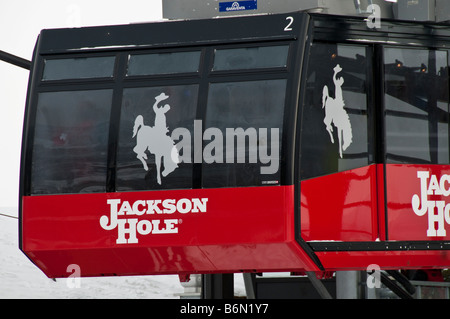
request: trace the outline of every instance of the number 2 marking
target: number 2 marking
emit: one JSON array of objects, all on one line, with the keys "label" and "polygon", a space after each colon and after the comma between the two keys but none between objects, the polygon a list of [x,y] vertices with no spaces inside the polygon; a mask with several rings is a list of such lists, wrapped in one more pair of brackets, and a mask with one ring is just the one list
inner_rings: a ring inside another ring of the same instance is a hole
[{"label": "number 2 marking", "polygon": [[287,16],[289,17],[285,17],[287,18],[285,19],[289,21],[285,28],[284,27],[284,31],[292,31],[292,27],[291,27],[294,21],[294,18],[291,16]]}]

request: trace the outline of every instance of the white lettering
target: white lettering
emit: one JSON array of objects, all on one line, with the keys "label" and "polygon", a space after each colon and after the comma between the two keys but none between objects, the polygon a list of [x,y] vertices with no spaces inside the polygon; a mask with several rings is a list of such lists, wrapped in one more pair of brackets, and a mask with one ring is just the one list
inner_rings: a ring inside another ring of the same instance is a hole
[{"label": "white lettering", "polygon": [[427,171],[418,171],[417,176],[420,181],[420,198],[416,193],[411,200],[412,209],[417,216],[423,216],[428,212],[428,222],[427,237],[445,237],[446,235],[445,223],[450,224],[450,204],[446,204],[446,202],[442,200],[430,200],[427,196],[444,196],[446,197],[450,195],[450,189],[446,184],[450,184],[450,175],[442,175],[438,183],[438,178],[436,175],[432,175]]},{"label": "white lettering", "polygon": [[164,219],[165,227],[166,228],[160,228],[160,220],[153,220],[152,222],[153,226],[153,230],[152,233],[155,234],[165,234],[178,233],[178,229],[174,226],[178,223],[178,219],[166,219],[165,221]]},{"label": "white lettering", "polygon": [[430,195],[441,195],[439,183],[438,183],[436,175],[432,175],[430,179],[429,188],[428,186],[427,194]]},{"label": "white lettering", "polygon": [[181,214],[196,213],[207,213],[207,208],[208,198],[183,198],[178,200],[174,199],[169,199],[137,200],[133,202],[125,201],[118,199],[108,199],[107,202],[110,212],[110,216],[104,215],[100,217],[100,224],[103,229],[110,230],[117,228],[118,236],[116,240],[116,244],[133,244],[138,243],[138,235],[161,234],[177,234],[179,230],[178,227],[179,219],[152,219],[125,218],[121,217],[132,215],[140,217],[147,215],[154,215],[173,214],[177,213]]},{"label": "white lettering", "polygon": [[446,175],[446,174],[442,176],[440,180],[439,186],[442,193],[442,195],[447,196],[445,197],[450,196],[450,187],[449,187],[446,189],[445,185],[446,181],[449,185],[450,183],[450,175]]},{"label": "white lettering", "polygon": [[[425,171],[419,171],[418,173],[417,171],[417,176],[420,180],[421,198],[420,196],[420,199],[418,195],[414,195],[412,199],[412,207],[415,214],[419,216],[424,216],[427,211],[427,181],[429,177],[429,172]],[[422,205],[420,209],[419,206],[421,205],[422,202]]]},{"label": "white lettering", "polygon": [[146,235],[151,233],[152,231],[152,222],[151,222],[148,220],[141,220],[137,225],[137,232],[142,235]]},{"label": "white lettering", "polygon": [[195,213],[200,211],[201,212],[206,212],[206,205],[207,207],[208,198],[204,198],[200,199],[198,198],[193,198],[192,201],[193,205],[192,212]]},{"label": "white lettering", "polygon": [[145,213],[145,209],[141,210],[139,210],[139,206],[144,206],[145,208],[145,201],[141,200],[137,200],[139,201],[134,202],[132,208],[133,211],[135,215],[140,216],[141,216]]},{"label": "white lettering", "polygon": [[178,220],[176,219],[166,219],[165,221],[164,219],[165,227],[165,233],[178,233],[178,228],[177,228],[174,226],[178,224]]},{"label": "white lettering", "polygon": [[[116,241],[117,244],[123,244],[130,243],[128,244],[134,243],[138,243],[138,241],[136,235],[136,226],[138,221],[139,220],[134,218],[132,219],[119,219],[118,222],[118,237]],[[130,235],[129,236],[128,241],[125,237],[126,234]],[[126,224],[130,225],[127,229]]]},{"label": "white lettering", "polygon": [[122,216],[123,215],[134,215],[133,209],[128,201],[124,201],[118,213],[118,215]]},{"label": "white lettering", "polygon": [[154,220],[152,221],[153,227],[153,234],[162,234],[163,232],[159,229],[160,221],[161,220]]},{"label": "white lettering", "polygon": [[177,203],[177,211],[182,214],[185,214],[191,211],[192,207],[192,202],[188,199],[180,199]]},{"label": "white lettering", "polygon": [[[444,213],[445,201],[428,201],[428,224],[427,237],[437,237],[446,236],[446,231],[444,227]],[[438,223],[438,231],[435,227],[435,223]],[[433,213],[435,212],[435,206],[437,209],[437,214]]]},{"label": "white lettering", "polygon": [[171,214],[175,212],[176,211],[175,200],[176,199],[166,199],[165,201],[164,199],[162,206],[163,204],[164,210],[164,214]]},{"label": "white lettering", "polygon": [[446,222],[446,223],[450,224],[450,204],[447,204],[445,207],[444,214],[444,218]]},{"label": "white lettering", "polygon": [[161,203],[161,200],[147,200],[148,209],[147,210],[147,214],[154,214],[155,212],[158,214],[162,214],[162,212],[158,205],[159,204]]},{"label": "white lettering", "polygon": [[100,219],[100,223],[102,228],[106,230],[111,230],[117,227],[117,225],[118,205],[120,204],[120,199],[110,199],[106,201],[108,202],[106,203],[110,205],[110,225],[108,225],[108,216],[102,216]]}]

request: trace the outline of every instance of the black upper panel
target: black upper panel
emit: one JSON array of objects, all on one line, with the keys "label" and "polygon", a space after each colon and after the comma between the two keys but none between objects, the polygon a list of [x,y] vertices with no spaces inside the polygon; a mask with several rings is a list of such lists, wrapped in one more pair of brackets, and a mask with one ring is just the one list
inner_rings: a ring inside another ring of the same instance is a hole
[{"label": "black upper panel", "polygon": [[258,186],[292,184],[293,144],[296,132],[294,127],[300,77],[300,68],[309,16],[303,13],[279,15],[168,22],[69,29],[43,30],[37,43],[31,76],[25,121],[21,176],[21,192],[26,195],[148,190]]},{"label": "black upper panel", "polygon": [[[121,47],[131,49],[168,46],[186,46],[238,42],[250,42],[264,40],[274,40],[291,39],[297,36],[307,20],[307,14],[298,12],[297,13],[243,17],[182,21],[169,21],[153,23],[110,26],[64,29],[46,29],[41,32],[39,50],[41,54],[69,52],[97,49],[109,49]],[[286,20],[289,15],[293,17],[292,24],[290,19]]]}]

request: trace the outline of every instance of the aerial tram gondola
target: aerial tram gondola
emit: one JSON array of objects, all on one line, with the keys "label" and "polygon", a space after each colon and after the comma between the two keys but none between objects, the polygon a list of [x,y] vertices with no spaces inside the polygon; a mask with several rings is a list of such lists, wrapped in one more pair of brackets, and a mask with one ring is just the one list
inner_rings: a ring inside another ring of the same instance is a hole
[{"label": "aerial tram gondola", "polygon": [[20,191],[20,249],[49,277],[68,277],[68,265],[79,264],[81,276],[302,271],[365,270],[374,263],[382,269],[446,268],[450,266],[449,66],[450,28],[437,24],[385,20],[381,29],[368,28],[364,18],[296,12],[283,14],[65,29],[42,30],[37,42],[31,68],[24,125]]}]

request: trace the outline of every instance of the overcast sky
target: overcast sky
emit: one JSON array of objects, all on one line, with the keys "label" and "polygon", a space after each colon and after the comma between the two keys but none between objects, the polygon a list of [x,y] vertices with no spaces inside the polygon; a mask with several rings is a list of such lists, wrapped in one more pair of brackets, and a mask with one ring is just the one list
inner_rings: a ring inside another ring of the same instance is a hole
[{"label": "overcast sky", "polygon": [[[0,50],[31,60],[36,39],[42,29],[51,28],[76,27],[102,25],[123,24],[135,22],[154,21],[162,19],[162,9],[161,0],[28,0],[0,0]],[[29,72],[25,70],[0,61],[0,207],[18,207],[19,173],[23,117]]]}]

